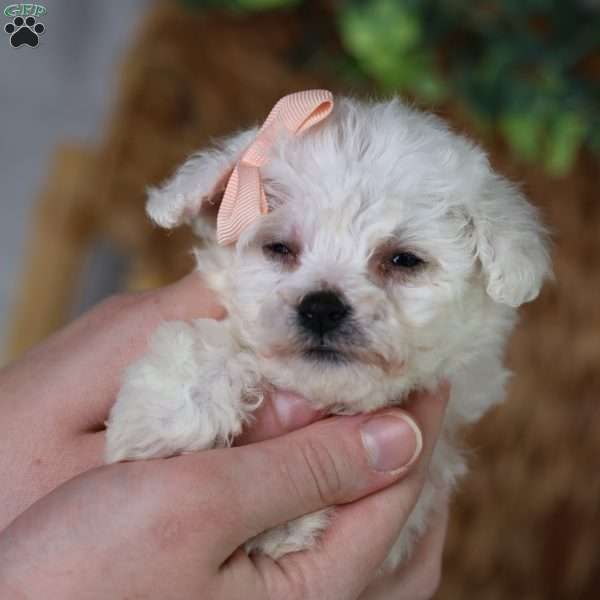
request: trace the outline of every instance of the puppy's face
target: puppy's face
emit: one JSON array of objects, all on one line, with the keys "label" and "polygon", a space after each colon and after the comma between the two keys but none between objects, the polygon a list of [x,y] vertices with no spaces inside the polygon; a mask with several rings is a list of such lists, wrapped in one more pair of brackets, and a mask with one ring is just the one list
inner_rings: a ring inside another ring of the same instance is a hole
[{"label": "puppy's face", "polygon": [[416,386],[428,385],[469,360],[485,345],[501,343],[511,322],[511,308],[536,296],[547,269],[547,256],[533,210],[512,187],[491,172],[484,154],[465,140],[447,131],[440,122],[408,110],[397,102],[369,105],[341,100],[325,123],[301,137],[281,136],[261,172],[270,210],[244,232],[236,247],[228,249],[226,294],[229,310],[247,342],[263,360],[273,383],[310,395],[324,404],[340,404],[349,411],[370,409],[395,399]]}]

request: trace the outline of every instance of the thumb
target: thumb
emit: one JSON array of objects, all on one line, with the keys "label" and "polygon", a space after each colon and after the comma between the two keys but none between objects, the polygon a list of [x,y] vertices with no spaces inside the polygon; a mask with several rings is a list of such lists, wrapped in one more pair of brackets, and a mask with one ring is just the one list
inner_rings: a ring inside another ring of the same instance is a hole
[{"label": "thumb", "polygon": [[272,527],[326,507],[350,502],[388,486],[402,477],[418,457],[422,448],[422,436],[413,418],[400,409],[388,409],[380,413],[327,419],[278,438],[242,447],[213,452],[212,461],[217,472],[228,473],[231,482],[229,500],[232,511],[229,515],[230,526],[221,538],[223,557],[227,557],[246,540]]},{"label": "thumb", "polygon": [[250,424],[235,441],[235,445],[239,446],[265,440],[276,437],[305,426],[324,417],[323,412],[312,407],[308,401],[297,394],[284,390],[275,390],[261,405],[253,414],[253,420]]}]

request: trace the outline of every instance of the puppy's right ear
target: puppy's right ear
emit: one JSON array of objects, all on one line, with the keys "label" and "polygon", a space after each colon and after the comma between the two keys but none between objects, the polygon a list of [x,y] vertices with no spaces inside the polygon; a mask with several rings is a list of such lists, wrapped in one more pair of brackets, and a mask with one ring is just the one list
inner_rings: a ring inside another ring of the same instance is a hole
[{"label": "puppy's right ear", "polygon": [[179,168],[173,176],[160,187],[149,189],[146,210],[151,219],[158,225],[165,228],[171,228],[184,224],[192,224],[197,231],[207,233],[205,225],[209,225],[211,232],[214,231],[216,216],[227,182],[235,164],[256,135],[257,129],[251,129],[222,140],[212,149],[206,150],[193,155]]}]

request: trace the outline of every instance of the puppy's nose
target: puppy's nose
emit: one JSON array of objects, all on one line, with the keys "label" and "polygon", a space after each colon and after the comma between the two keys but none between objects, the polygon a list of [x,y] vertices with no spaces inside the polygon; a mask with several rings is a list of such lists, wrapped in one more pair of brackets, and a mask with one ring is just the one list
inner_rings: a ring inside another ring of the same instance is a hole
[{"label": "puppy's nose", "polygon": [[305,329],[317,334],[322,335],[336,329],[348,315],[350,311],[349,307],[343,303],[339,296],[333,292],[329,291],[322,291],[309,294],[305,296],[299,305],[298,310],[300,325]]}]

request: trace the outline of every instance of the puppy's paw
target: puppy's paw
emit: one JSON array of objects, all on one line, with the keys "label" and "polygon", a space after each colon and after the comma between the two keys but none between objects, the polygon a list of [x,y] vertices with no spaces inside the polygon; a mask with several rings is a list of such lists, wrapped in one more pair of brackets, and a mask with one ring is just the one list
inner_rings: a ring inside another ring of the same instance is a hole
[{"label": "puppy's paw", "polygon": [[110,463],[121,460],[165,457],[229,444],[239,432],[252,411],[261,401],[258,376],[251,357],[238,351],[224,324],[209,320],[198,320],[193,323],[169,322],[160,326],[151,339],[149,352],[127,370],[124,383],[107,423],[106,461]]},{"label": "puppy's paw", "polygon": [[276,560],[287,554],[308,549],[316,544],[321,534],[327,527],[333,514],[334,508],[328,508],[299,518],[269,530],[249,540],[245,545],[246,553],[262,553]]}]

